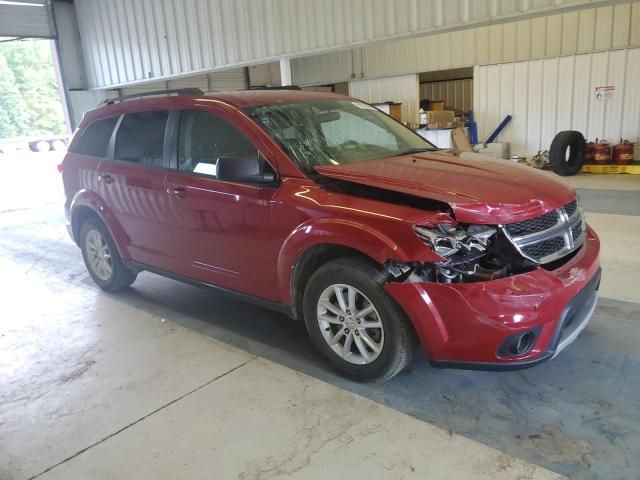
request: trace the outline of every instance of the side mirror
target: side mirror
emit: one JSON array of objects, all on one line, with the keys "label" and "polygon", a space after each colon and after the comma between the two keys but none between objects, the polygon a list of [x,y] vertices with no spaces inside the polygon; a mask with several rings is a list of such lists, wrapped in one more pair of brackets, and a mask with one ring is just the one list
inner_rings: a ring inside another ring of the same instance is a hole
[{"label": "side mirror", "polygon": [[[262,159],[258,157],[224,156],[220,156],[217,162],[217,178],[224,181],[243,183],[261,184],[272,184],[276,179],[276,174],[269,168],[267,163]],[[265,172],[265,165],[269,170]]]}]

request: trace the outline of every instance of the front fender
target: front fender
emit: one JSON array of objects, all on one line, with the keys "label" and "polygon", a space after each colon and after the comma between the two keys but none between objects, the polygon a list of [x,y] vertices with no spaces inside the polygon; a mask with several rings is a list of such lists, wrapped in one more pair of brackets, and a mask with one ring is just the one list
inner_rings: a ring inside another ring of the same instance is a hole
[{"label": "front fender", "polygon": [[121,258],[126,259],[130,259],[131,257],[127,248],[130,243],[130,238],[125,232],[112,210],[104,200],[93,191],[85,189],[80,189],[74,196],[69,207],[69,221],[73,229],[74,241],[78,242],[78,235],[80,227],[77,223],[79,216],[87,208],[101,220],[111,235],[115,243]]},{"label": "front fender", "polygon": [[360,252],[380,264],[388,260],[396,260],[401,262],[418,261],[425,261],[439,258],[418,241],[406,242],[413,247],[420,245],[423,252],[408,251],[382,231],[375,228],[368,224],[348,219],[328,218],[310,220],[300,225],[286,238],[279,253],[278,262],[278,287],[282,303],[291,306],[291,279],[293,272],[293,268],[302,254],[313,246],[331,244],[350,248]]}]

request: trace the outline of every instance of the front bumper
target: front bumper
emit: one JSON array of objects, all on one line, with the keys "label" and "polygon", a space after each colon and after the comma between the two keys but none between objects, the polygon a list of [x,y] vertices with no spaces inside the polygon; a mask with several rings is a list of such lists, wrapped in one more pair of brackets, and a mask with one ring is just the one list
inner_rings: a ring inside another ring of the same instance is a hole
[{"label": "front bumper", "polygon": [[[401,306],[412,321],[427,355],[434,366],[489,370],[509,370],[527,368],[552,358],[569,345],[586,326],[596,306],[600,276],[598,236],[588,227],[586,241],[576,255],[560,268],[549,272],[541,267],[527,273],[491,281],[461,284],[415,283],[388,283],[384,288]],[[538,328],[538,333],[533,348],[524,355],[507,357],[498,355],[499,347],[508,336]]]}]

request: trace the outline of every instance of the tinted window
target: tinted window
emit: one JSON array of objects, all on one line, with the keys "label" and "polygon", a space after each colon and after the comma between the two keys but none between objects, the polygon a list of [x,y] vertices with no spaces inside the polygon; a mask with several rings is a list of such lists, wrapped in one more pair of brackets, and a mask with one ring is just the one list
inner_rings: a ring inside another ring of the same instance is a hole
[{"label": "tinted window", "polygon": [[97,121],[88,126],[84,131],[78,142],[72,150],[73,153],[98,157],[104,157],[114,128],[119,117],[112,117]]},{"label": "tinted window", "polygon": [[116,135],[116,140],[114,158],[120,160],[136,163],[152,167],[162,168],[163,146],[168,115],[168,111],[150,111],[125,115]]},{"label": "tinted window", "polygon": [[258,149],[233,126],[219,117],[209,113],[197,111],[183,111],[181,116],[178,146],[178,169],[207,175],[216,176],[216,166],[219,156],[258,157]]}]

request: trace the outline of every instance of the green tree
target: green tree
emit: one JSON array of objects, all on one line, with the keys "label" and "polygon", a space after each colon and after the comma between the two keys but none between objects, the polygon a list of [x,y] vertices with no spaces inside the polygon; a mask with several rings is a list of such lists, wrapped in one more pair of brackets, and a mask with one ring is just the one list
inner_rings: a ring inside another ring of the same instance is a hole
[{"label": "green tree", "polygon": [[16,85],[16,81],[14,75],[1,51],[0,52],[0,138],[8,138],[23,135],[26,129],[26,120],[24,114],[26,107],[20,91]]},{"label": "green tree", "polygon": [[7,65],[12,72],[15,79],[15,83],[21,95],[23,102],[23,112],[26,128],[23,128],[21,133],[25,135],[54,134],[62,134],[65,130],[62,106],[60,101],[55,73],[52,60],[50,42],[46,40],[26,40],[0,43],[0,55],[4,55]]}]

